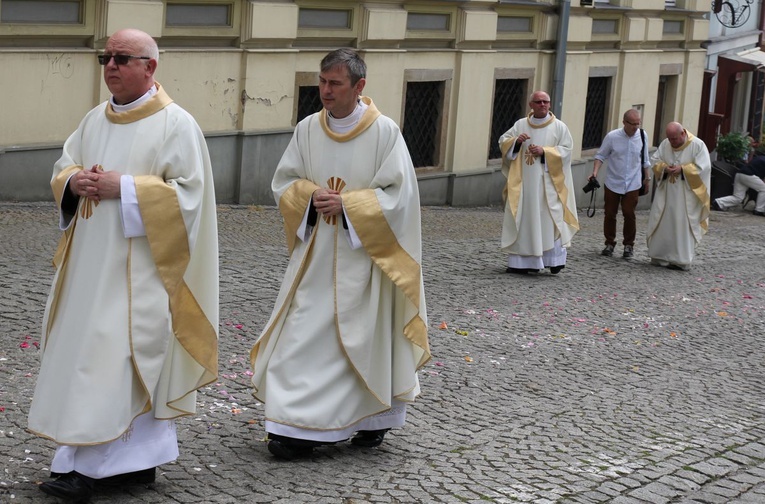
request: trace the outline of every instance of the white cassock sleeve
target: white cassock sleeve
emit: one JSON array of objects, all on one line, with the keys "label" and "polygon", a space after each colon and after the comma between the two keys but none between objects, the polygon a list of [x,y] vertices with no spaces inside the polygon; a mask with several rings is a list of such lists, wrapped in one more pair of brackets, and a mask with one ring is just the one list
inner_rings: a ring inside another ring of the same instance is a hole
[{"label": "white cassock sleeve", "polygon": [[362,247],[362,243],[345,211],[345,207],[343,205],[343,213],[345,217],[345,221],[348,227],[345,231],[346,237],[350,246],[353,251],[361,247]]},{"label": "white cassock sleeve", "polygon": [[[299,239],[304,242],[308,240],[313,229],[313,226],[308,226],[308,217],[311,207],[310,203],[307,207],[300,225],[297,230],[296,234]],[[345,208],[343,206],[343,212],[348,228],[345,232],[346,238],[352,250],[360,248],[362,244],[351,223],[345,212]]]},{"label": "white cassock sleeve", "polygon": [[137,199],[135,183],[133,176],[127,175],[122,175],[120,179],[121,196],[120,205],[120,214],[122,219],[123,231],[125,238],[129,238],[145,236],[146,232]]}]

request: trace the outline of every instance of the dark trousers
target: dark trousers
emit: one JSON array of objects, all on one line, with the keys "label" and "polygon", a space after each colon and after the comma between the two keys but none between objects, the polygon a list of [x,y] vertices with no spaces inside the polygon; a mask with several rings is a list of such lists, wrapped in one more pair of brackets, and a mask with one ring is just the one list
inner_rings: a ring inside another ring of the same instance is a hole
[{"label": "dark trousers", "polygon": [[624,219],[623,240],[623,245],[627,245],[634,246],[636,234],[636,220],[635,211],[639,197],[639,189],[628,192],[622,195],[614,192],[604,185],[604,208],[605,212],[604,225],[604,233],[606,245],[616,246],[616,235],[617,215],[620,203]]}]

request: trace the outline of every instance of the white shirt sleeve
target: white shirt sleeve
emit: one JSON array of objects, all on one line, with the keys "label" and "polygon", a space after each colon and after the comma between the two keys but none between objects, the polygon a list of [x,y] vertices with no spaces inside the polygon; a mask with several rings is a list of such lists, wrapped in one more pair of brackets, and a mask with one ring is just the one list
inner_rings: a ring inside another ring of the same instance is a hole
[{"label": "white shirt sleeve", "polygon": [[297,230],[296,235],[301,241],[306,242],[309,238],[313,228],[313,226],[308,226],[308,217],[310,210],[311,206],[310,202],[306,209],[302,220],[300,225]]},{"label": "white shirt sleeve", "polygon": [[146,235],[145,228],[137,201],[135,182],[133,176],[127,175],[121,175],[120,180],[121,195],[120,204],[120,213],[123,227],[123,231],[125,238],[132,238]]},{"label": "white shirt sleeve", "polygon": [[345,222],[347,223],[348,229],[344,230],[349,244],[352,250],[355,250],[362,247],[362,244],[357,234],[354,229],[350,220],[345,212],[345,209],[343,205],[343,214],[345,217]]}]

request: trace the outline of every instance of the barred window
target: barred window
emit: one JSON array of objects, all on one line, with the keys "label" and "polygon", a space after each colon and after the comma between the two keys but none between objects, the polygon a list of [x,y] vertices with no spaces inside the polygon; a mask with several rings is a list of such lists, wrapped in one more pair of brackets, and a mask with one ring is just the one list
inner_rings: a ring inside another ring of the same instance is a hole
[{"label": "barred window", "polygon": [[588,80],[584,128],[582,142],[582,149],[585,150],[599,147],[605,134],[607,103],[610,86],[611,77],[590,77]]},{"label": "barred window", "polygon": [[501,152],[498,143],[499,139],[503,133],[509,129],[518,119],[522,117],[525,109],[527,80],[523,79],[496,79],[493,107],[491,135],[488,158],[491,159],[501,159]]},{"label": "barred window", "polygon": [[318,86],[300,86],[298,94],[297,113],[297,122],[299,122],[306,117],[321,110],[323,107],[321,100]]},{"label": "barred window", "polygon": [[439,165],[440,130],[440,121],[443,111],[444,89],[444,81],[423,81],[417,82],[409,81],[406,86],[406,97],[403,129],[402,133],[407,145],[415,167],[434,167]]}]

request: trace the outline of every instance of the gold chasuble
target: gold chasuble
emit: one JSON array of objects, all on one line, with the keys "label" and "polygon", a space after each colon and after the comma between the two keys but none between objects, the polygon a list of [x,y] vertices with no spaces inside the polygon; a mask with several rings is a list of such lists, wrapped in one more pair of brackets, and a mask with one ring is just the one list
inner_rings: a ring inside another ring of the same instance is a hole
[{"label": "gold chasuble", "polygon": [[[340,135],[329,130],[325,110],[300,121],[275,173],[272,188],[282,214],[290,258],[273,313],[251,352],[254,395],[265,404],[266,421],[297,429],[326,432],[347,429],[363,419],[389,411],[393,401],[413,401],[419,390],[416,371],[430,359],[421,263],[420,205],[415,174],[401,131],[391,119],[381,115],[368,97],[361,98],[368,108],[353,131]],[[322,187],[340,191],[346,216],[363,246],[353,249],[348,241],[341,216],[325,219],[320,216],[305,242],[296,236],[314,191]]]},{"label": "gold chasuble", "polygon": [[[674,150],[668,139],[664,139],[652,157],[653,173],[657,182],[649,218],[647,233],[648,255],[656,262],[663,265],[672,264],[685,268],[690,266],[694,258],[696,247],[707,230],[710,207],[710,189],[711,163],[708,150],[704,142],[686,131],[687,137],[686,143]],[[664,173],[664,168],[673,165],[680,165],[682,169],[681,175],[671,176]]]},{"label": "gold chasuble", "polygon": [[[571,168],[571,153],[573,141],[567,126],[550,113],[548,119],[540,124],[533,122],[531,115],[516,122],[513,127],[500,137],[499,143],[503,158],[502,171],[507,180],[503,193],[505,208],[501,245],[503,251],[522,256],[542,256],[544,252],[552,249],[556,240],[560,239],[561,246],[566,249],[579,228]],[[507,157],[508,152],[513,149],[516,138],[523,133],[529,134],[530,139],[523,143],[520,150],[511,162]],[[533,155],[527,150],[532,144],[544,147],[544,159]]]},{"label": "gold chasuble", "polygon": [[[217,379],[218,290],[217,226],[212,171],[204,137],[193,117],[175,104],[157,83],[158,92],[145,103],[125,113],[115,113],[107,101],[89,112],[64,145],[63,154],[55,165],[51,185],[66,229],[53,262],[57,268],[43,321],[41,368],[29,415],[29,430],[63,445],[93,445],[111,441],[123,435],[137,416],[151,411],[156,419],[168,419],[195,413],[196,389]],[[120,199],[108,199],[96,202],[80,197],[76,212],[67,215],[64,200],[76,198],[65,190],[69,178],[74,172],[97,165],[134,177],[139,209],[146,235],[126,239],[123,229]]]}]

